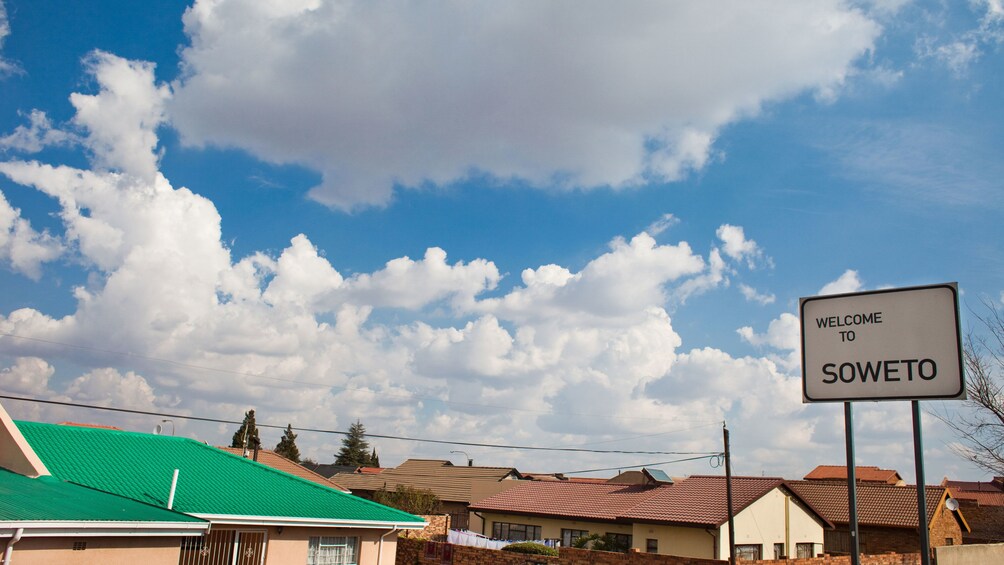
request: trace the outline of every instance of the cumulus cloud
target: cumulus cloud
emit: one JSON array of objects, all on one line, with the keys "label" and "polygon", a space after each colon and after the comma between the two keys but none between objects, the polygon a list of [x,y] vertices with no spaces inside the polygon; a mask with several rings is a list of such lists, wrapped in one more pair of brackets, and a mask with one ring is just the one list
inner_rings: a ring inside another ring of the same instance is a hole
[{"label": "cumulus cloud", "polygon": [[0,138],[0,149],[15,150],[27,153],[36,153],[49,146],[67,145],[74,142],[78,139],[75,134],[54,128],[47,115],[38,109],[29,112],[29,126],[19,126],[11,133]]},{"label": "cumulus cloud", "polygon": [[747,301],[754,302],[764,305],[775,303],[776,298],[774,294],[762,294],[755,289],[745,284],[740,284],[739,289]]},{"label": "cumulus cloud", "polygon": [[101,92],[95,95],[73,93],[69,98],[76,111],[74,122],[88,132],[84,142],[93,153],[96,166],[126,173],[149,180],[156,176],[158,156],[155,152],[157,141],[156,129],[165,119],[164,104],[170,97],[170,88],[165,85],[157,85],[153,79],[155,66],[151,63],[130,61],[102,51],[94,51],[85,60],[88,72],[100,83]]},{"label": "cumulus cloud", "polygon": [[172,121],[187,144],[241,147],[268,161],[305,164],[321,172],[324,180],[310,195],[322,203],[344,209],[388,203],[395,188],[450,184],[477,172],[504,179],[517,178],[540,188],[632,187],[649,181],[675,181],[715,159],[714,139],[723,126],[758,112],[762,105],[809,91],[835,91],[853,71],[856,59],[871,49],[881,28],[861,11],[836,0],[812,3],[727,1],[689,5],[648,1],[628,7],[606,3],[538,2],[416,4],[405,6],[392,2],[286,3],[279,7],[249,0],[199,1],[186,12],[183,23],[191,44],[182,51],[183,72],[170,102]]},{"label": "cumulus cloud", "polygon": [[857,271],[848,269],[837,279],[828,283],[821,288],[818,294],[823,295],[840,294],[857,292],[861,290],[863,286]]},{"label": "cumulus cloud", "polygon": [[3,2],[0,2],[0,78],[15,71],[17,68],[14,64],[6,60],[2,55],[2,50],[3,44],[7,36],[11,34],[6,8]]},{"label": "cumulus cloud", "polygon": [[41,268],[44,263],[55,259],[61,255],[63,247],[60,241],[46,232],[38,232],[32,228],[29,221],[21,217],[21,211],[11,206],[1,191],[0,194],[0,261],[9,264],[12,269],[37,281],[41,276]]},{"label": "cumulus cloud", "polygon": [[[528,266],[513,284],[500,291],[503,276],[489,259],[449,263],[446,250],[431,247],[422,258],[394,257],[378,270],[345,276],[304,233],[274,254],[259,252],[235,259],[221,239],[220,215],[211,201],[171,182],[156,169],[156,125],[165,91],[156,85],[150,66],[105,55],[89,62],[99,90],[77,108],[94,162],[90,169],[20,160],[0,163],[0,176],[53,198],[65,231],[66,251],[90,276],[72,292],[73,309],[61,316],[28,307],[0,314],[0,331],[34,340],[0,340],[0,352],[17,360],[0,373],[0,385],[32,395],[96,404],[235,418],[254,406],[265,420],[315,428],[344,429],[357,418],[381,433],[490,443],[565,444],[618,441],[618,448],[661,449],[668,433],[680,449],[718,452],[720,420],[735,425],[737,444],[770,446],[749,454],[747,473],[767,469],[780,474],[787,461],[825,449],[819,418],[802,410],[797,379],[771,355],[738,358],[715,348],[687,349],[669,311],[686,297],[723,286],[729,273],[739,273],[761,249],[737,225],[721,232],[722,246],[698,251],[685,241],[659,243],[649,231],[618,238],[578,270],[555,264]],[[518,453],[499,457],[520,468],[570,470],[566,458]],[[302,436],[304,454],[326,460],[338,449],[337,440]],[[434,454],[414,443],[380,444],[387,461]],[[216,443],[225,441],[232,429],[189,423],[183,433]],[[765,337],[747,336],[765,347],[790,347],[782,327],[772,326]],[[154,423],[131,419],[133,429],[150,429]],[[603,455],[575,465],[610,464]],[[72,419],[53,408],[46,418]]]},{"label": "cumulus cloud", "polygon": [[976,26],[948,39],[927,35],[920,37],[914,46],[914,50],[920,59],[932,59],[943,64],[957,76],[961,77],[965,75],[971,65],[980,59],[987,50],[1004,43],[1004,4],[999,0],[972,0],[969,4],[973,10],[978,12],[978,22]]},{"label": "cumulus cloud", "polygon": [[764,261],[769,264],[771,261],[769,257],[765,257],[763,252],[754,240],[747,239],[745,235],[744,230],[741,226],[736,226],[724,224],[718,228],[716,234],[723,244],[723,250],[727,256],[736,261],[745,261],[752,269],[759,261]]}]

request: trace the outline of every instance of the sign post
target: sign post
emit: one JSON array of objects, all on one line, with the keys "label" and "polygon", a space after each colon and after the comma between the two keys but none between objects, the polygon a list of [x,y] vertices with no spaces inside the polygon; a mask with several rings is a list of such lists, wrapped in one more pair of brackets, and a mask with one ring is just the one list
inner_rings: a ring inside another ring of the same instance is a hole
[{"label": "sign post", "polygon": [[922,565],[929,565],[930,558],[918,399],[964,399],[966,393],[963,367],[961,335],[958,310],[958,290],[956,282],[936,285],[804,298],[799,299],[802,348],[803,402],[845,402],[845,429],[848,458],[848,488],[852,563],[859,563],[858,551],[851,401],[912,400]]}]

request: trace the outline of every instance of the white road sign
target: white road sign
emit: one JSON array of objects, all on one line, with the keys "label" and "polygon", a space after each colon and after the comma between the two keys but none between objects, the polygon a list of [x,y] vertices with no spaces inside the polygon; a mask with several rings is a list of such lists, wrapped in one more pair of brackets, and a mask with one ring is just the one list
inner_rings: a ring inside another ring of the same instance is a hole
[{"label": "white road sign", "polygon": [[965,398],[965,390],[958,308],[958,291],[955,283],[839,295],[802,298],[800,302],[802,349],[803,402],[871,400],[904,400]]}]

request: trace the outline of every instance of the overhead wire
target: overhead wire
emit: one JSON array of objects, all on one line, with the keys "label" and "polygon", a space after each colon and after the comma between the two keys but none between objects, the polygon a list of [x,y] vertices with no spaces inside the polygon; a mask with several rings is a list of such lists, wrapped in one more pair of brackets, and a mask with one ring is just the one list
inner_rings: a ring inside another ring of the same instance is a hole
[{"label": "overhead wire", "polygon": [[[712,452],[641,451],[637,450],[599,450],[582,448],[529,446],[429,439],[371,433],[366,433],[367,437],[372,438],[449,445],[512,450],[609,454],[642,455],[692,455],[711,456]],[[184,419],[205,422],[242,425],[242,421],[133,409],[92,405],[73,402],[30,398],[0,394],[0,398],[6,399],[90,409],[169,418]],[[296,431],[328,434],[349,435],[350,432],[326,429],[293,427]],[[256,422],[256,427],[285,430],[287,426]]]}]

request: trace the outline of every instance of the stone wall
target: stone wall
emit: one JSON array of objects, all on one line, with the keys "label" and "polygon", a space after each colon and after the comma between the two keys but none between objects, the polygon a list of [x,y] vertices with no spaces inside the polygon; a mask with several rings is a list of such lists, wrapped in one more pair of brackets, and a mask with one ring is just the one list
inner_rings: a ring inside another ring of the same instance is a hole
[{"label": "stone wall", "polygon": [[419,538],[423,540],[441,541],[445,541],[446,537],[451,525],[450,515],[426,515],[420,516],[429,523],[423,530],[407,530],[402,533],[400,537],[407,538]]},{"label": "stone wall", "polygon": [[[621,553],[594,551],[571,548],[560,548],[558,557],[531,555],[410,539],[400,539],[397,546],[397,565],[727,565],[727,561],[633,552]],[[744,565],[851,565],[850,556],[825,556],[821,557],[778,561],[765,560],[755,561],[740,561]],[[862,555],[861,565],[920,565],[920,557],[918,553],[908,554],[889,553],[880,555]]]}]

